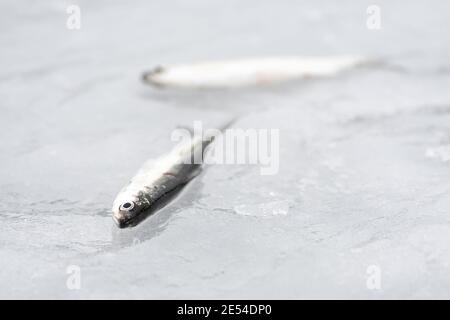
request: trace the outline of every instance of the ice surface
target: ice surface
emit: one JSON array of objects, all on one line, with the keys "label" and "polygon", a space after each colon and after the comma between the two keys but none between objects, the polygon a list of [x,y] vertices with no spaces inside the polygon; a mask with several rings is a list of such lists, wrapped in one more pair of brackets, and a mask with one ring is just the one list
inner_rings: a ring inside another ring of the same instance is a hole
[{"label": "ice surface", "polygon": [[[0,4],[0,220],[0,298],[448,298],[450,293],[450,89],[448,1],[380,1],[382,30],[368,30],[366,24],[368,3],[300,1],[228,1],[220,4],[212,1],[132,1],[75,1],[81,6],[81,30],[71,31],[66,28],[68,2],[52,0],[43,2],[3,0]],[[170,133],[177,125],[191,125],[195,119],[215,124],[238,114],[237,128],[280,128],[280,172],[275,176],[262,176],[257,166],[210,165],[170,206],[133,229],[119,230],[112,223],[110,208],[115,195],[145,161],[171,149]],[[336,78],[297,82],[270,88],[203,92],[156,90],[139,83],[140,72],[160,64],[284,54],[363,54],[384,59],[382,64],[350,71]],[[81,289],[67,289],[67,267],[73,265],[81,267]],[[368,267],[374,265],[381,269],[381,290],[367,289]]]}]

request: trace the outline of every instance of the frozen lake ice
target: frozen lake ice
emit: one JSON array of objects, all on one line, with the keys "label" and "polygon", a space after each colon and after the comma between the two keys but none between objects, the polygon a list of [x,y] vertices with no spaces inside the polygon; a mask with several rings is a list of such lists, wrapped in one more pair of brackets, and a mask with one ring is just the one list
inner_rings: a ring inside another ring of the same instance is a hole
[{"label": "frozen lake ice", "polygon": [[[222,3],[207,1],[133,1],[133,5],[118,1],[48,1],[42,2],[5,0],[0,3],[0,203],[0,298],[103,298],[126,299],[159,298],[290,298],[450,298],[450,227],[450,45],[448,38],[450,5],[445,1],[376,1],[381,10],[381,30],[369,30],[366,24],[369,2],[297,1],[229,1]],[[239,114],[238,128],[280,128],[280,172],[274,176],[262,176],[257,166],[211,165],[185,189],[177,201],[132,229],[119,230],[113,223],[110,210],[114,197],[145,161],[168,151],[173,146],[169,135],[177,125],[191,125],[195,119],[214,124]],[[191,91],[159,90],[142,85],[139,74],[159,64],[285,54],[292,55],[360,54],[383,58],[384,64],[352,70],[337,77],[297,82],[271,87],[236,90]],[[67,5],[78,4],[81,10],[81,30],[66,29]],[[81,282],[77,291],[66,287],[72,265],[79,269]],[[380,289],[368,286],[375,269],[379,276]]]}]

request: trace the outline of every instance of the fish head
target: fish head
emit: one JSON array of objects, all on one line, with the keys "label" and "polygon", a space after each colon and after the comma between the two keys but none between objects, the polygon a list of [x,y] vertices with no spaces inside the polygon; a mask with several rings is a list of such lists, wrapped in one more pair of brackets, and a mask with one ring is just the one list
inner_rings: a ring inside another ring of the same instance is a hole
[{"label": "fish head", "polygon": [[161,85],[160,81],[161,79],[159,78],[163,77],[165,70],[165,68],[161,66],[157,66],[157,67],[143,73],[142,76],[142,81],[148,83],[159,86],[160,85]]},{"label": "fish head", "polygon": [[114,203],[113,208],[113,219],[119,228],[124,228],[133,226],[140,214],[148,208],[148,204],[147,201],[143,201],[138,197],[131,196],[127,197],[118,197]]}]

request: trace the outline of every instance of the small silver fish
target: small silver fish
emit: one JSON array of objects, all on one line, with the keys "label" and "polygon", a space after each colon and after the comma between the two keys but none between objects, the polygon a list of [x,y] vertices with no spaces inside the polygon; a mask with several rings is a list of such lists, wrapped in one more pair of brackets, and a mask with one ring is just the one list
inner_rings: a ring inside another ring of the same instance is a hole
[{"label": "small silver fish", "polygon": [[223,88],[268,85],[290,80],[320,77],[329,77],[334,76],[340,72],[370,61],[367,57],[352,55],[339,55],[337,56],[290,56],[251,58],[237,60],[209,61],[191,64],[184,64],[160,66],[143,74],[142,78],[144,82],[154,86],[188,88]]},{"label": "small silver fish", "polygon": [[[189,141],[181,144],[174,148],[170,153],[155,160],[151,160],[146,163],[131,180],[120,192],[113,203],[113,219],[119,228],[131,227],[136,225],[154,212],[167,204],[190,180],[198,175],[201,171],[201,163],[196,163],[195,159],[202,159],[207,148],[214,140],[216,136],[209,136],[205,137],[195,136]],[[231,122],[224,127],[230,126]]]}]

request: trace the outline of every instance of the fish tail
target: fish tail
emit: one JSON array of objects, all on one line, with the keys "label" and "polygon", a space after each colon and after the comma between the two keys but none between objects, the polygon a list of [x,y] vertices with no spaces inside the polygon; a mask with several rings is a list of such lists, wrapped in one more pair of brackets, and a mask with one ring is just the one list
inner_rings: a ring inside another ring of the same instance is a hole
[{"label": "fish tail", "polygon": [[[216,134],[204,137],[203,136],[202,148],[203,152],[203,156],[204,156],[209,145],[215,140],[218,135],[219,134]],[[217,129],[222,133],[220,134],[224,134],[225,130],[232,126],[238,119],[239,117],[237,116],[235,116],[223,124],[218,128]]]}]

